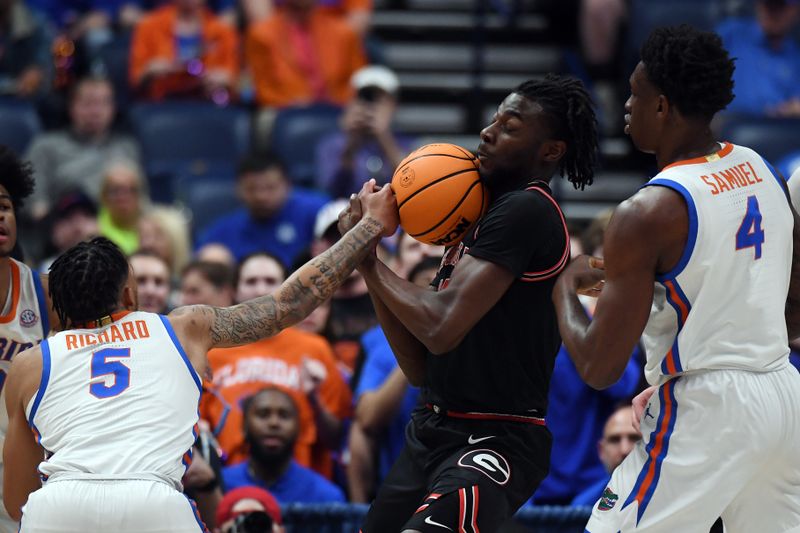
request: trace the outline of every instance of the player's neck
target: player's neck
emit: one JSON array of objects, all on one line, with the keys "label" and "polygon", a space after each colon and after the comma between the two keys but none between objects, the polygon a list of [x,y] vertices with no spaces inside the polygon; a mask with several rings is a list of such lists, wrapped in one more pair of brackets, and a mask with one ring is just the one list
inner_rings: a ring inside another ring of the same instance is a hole
[{"label": "player's neck", "polygon": [[671,164],[677,162],[713,154],[720,149],[719,143],[715,140],[708,124],[698,125],[687,124],[684,128],[677,130],[671,135],[672,139],[666,139],[656,151],[657,166],[659,171]]}]

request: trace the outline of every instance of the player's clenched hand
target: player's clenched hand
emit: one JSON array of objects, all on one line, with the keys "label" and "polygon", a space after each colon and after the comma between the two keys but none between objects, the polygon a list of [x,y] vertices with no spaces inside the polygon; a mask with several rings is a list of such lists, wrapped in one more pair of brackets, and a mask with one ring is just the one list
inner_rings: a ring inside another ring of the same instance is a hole
[{"label": "player's clenched hand", "polygon": [[637,431],[641,432],[640,425],[643,413],[651,397],[658,388],[654,386],[649,387],[633,398],[632,402],[633,414],[633,426]]},{"label": "player's clenched hand", "polygon": [[584,255],[574,258],[561,275],[560,283],[565,283],[577,293],[589,296],[598,296],[605,281],[605,275],[603,259]]},{"label": "player's clenched hand", "polygon": [[393,191],[388,184],[379,189],[376,186],[376,180],[372,179],[365,183],[358,195],[363,212],[363,217],[369,217],[381,223],[384,227],[383,236],[388,237],[394,234],[399,224],[399,214],[396,199]]}]

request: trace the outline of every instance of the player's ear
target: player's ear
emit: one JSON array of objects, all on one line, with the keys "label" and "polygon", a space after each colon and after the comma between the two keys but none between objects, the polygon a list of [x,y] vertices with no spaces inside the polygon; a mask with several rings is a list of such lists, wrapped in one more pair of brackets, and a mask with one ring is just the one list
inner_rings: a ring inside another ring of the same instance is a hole
[{"label": "player's ear", "polygon": [[661,116],[666,116],[669,112],[670,108],[670,104],[668,100],[664,94],[659,94],[657,102],[657,113]]},{"label": "player's ear", "polygon": [[543,161],[553,163],[557,162],[565,155],[567,148],[566,142],[559,140],[550,140],[543,143],[540,149],[540,156]]}]

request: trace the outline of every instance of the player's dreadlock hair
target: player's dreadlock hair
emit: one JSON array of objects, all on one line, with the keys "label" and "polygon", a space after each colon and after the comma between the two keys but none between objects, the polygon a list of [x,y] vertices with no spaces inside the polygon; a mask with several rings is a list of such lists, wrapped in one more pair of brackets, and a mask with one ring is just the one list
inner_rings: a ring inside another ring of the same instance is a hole
[{"label": "player's dreadlock hair", "polygon": [[8,191],[15,210],[20,208],[23,204],[25,199],[32,194],[34,187],[33,171],[30,163],[19,159],[12,149],[6,146],[0,144],[0,184]]},{"label": "player's dreadlock hair", "polygon": [[113,242],[103,237],[97,237],[88,242],[81,242],[68,250],[55,260],[49,270],[49,290],[54,309],[64,325],[77,324],[98,319],[113,313],[118,307],[120,293],[129,275],[129,266],[124,254]]},{"label": "player's dreadlock hair", "polygon": [[583,190],[585,186],[593,184],[594,170],[597,158],[598,144],[597,123],[592,100],[581,81],[573,78],[547,74],[543,80],[529,80],[518,86],[514,92],[540,105],[548,119],[548,126],[553,137],[566,143],[568,149],[559,164],[559,171],[572,183],[575,188]]},{"label": "player's dreadlock hair", "polygon": [[721,39],[717,34],[698,30],[685,24],[678,26],[657,28],[649,36],[641,48],[641,58],[649,81],[661,90],[671,104],[675,105],[684,116],[695,117],[710,121],[714,114],[723,109],[733,100],[733,79],[734,63],[723,46]]}]

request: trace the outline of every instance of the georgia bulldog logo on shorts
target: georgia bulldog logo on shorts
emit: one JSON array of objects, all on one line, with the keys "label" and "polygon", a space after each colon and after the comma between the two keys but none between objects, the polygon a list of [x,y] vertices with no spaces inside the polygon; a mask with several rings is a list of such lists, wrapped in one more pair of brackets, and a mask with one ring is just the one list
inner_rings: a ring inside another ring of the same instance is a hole
[{"label": "georgia bulldog logo on shorts", "polygon": [[477,470],[499,485],[504,485],[509,481],[511,474],[511,469],[506,459],[494,450],[486,449],[470,450],[458,460],[458,465],[467,468],[471,468]]}]

